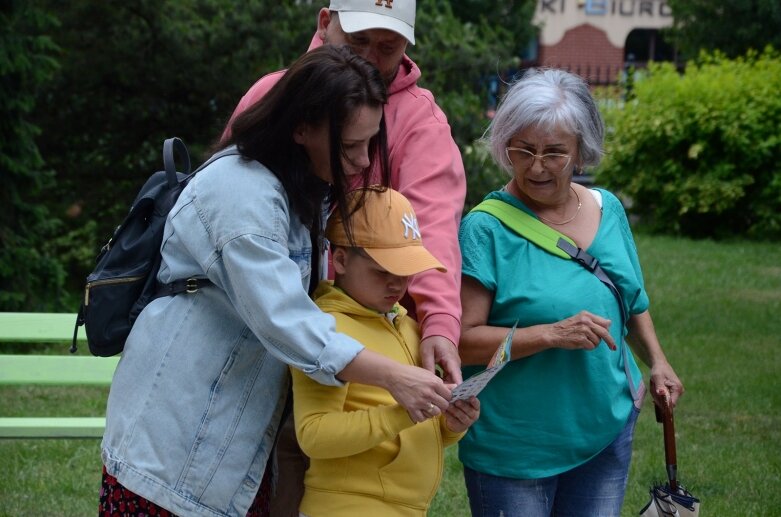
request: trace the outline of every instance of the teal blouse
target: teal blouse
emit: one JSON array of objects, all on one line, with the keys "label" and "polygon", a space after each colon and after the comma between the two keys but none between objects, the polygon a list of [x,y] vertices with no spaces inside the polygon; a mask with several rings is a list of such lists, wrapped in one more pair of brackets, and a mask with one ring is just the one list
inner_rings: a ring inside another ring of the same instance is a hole
[{"label": "teal blouse", "polygon": [[[526,479],[546,477],[565,472],[589,460],[613,441],[626,424],[633,403],[620,349],[612,352],[603,342],[592,351],[554,348],[510,362],[480,394],[481,416],[459,443],[459,457],[463,464],[477,471],[499,476]],[[573,260],[566,260],[548,253],[507,228],[497,218],[482,212],[473,212],[463,219],[459,234],[463,263],[462,273],[475,279],[494,295],[488,319],[488,325],[511,327],[517,320],[519,328],[557,322],[585,310],[612,320],[610,331],[616,343],[627,346],[623,339],[627,329],[621,328],[621,314],[616,298],[598,278]],[[636,249],[623,206],[613,194],[599,188],[603,202],[601,222],[593,242],[586,251],[597,259],[621,292],[628,314],[638,314],[647,310],[649,305]],[[534,215],[521,201],[504,191],[489,193],[486,199],[500,199]],[[637,387],[642,382],[640,370],[629,352],[630,370]],[[481,371],[484,367],[463,367],[464,378]]]}]

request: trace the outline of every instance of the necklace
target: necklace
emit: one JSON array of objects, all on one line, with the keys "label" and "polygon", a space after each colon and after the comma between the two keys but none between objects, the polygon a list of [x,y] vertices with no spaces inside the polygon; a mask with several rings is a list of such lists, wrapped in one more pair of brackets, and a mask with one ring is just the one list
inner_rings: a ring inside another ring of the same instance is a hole
[{"label": "necklace", "polygon": [[572,217],[563,221],[559,222],[555,222],[545,218],[538,214],[538,218],[543,221],[550,224],[557,225],[563,225],[568,223],[574,220],[578,215],[582,205],[581,201],[577,192],[570,184],[570,188],[575,195],[578,202],[577,208],[575,212]]}]

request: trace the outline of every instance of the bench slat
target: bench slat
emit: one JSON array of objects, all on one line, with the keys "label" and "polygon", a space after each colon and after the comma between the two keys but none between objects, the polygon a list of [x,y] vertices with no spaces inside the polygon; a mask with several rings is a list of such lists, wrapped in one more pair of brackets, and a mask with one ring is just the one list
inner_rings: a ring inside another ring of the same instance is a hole
[{"label": "bench slat", "polygon": [[[72,340],[76,318],[76,314],[66,313],[0,313],[0,342],[22,343],[27,342],[68,342]],[[78,342],[86,342],[86,335],[83,325],[79,329]]]},{"label": "bench slat", "polygon": [[0,385],[101,385],[106,386],[110,385],[119,357],[66,356],[18,355],[0,355]]},{"label": "bench slat", "polygon": [[101,438],[105,427],[105,418],[101,417],[61,417],[34,418],[24,417],[16,418],[0,417],[0,438]]},{"label": "bench slat", "polygon": [[[69,355],[22,355],[0,354],[0,385],[24,386],[29,385],[90,385],[109,386],[120,357],[105,358]],[[69,343],[72,339],[77,314],[61,313],[0,313],[0,343]],[[0,417],[0,438],[102,438],[105,426],[105,417]],[[77,339],[82,344],[86,342],[85,329],[80,327]]]}]

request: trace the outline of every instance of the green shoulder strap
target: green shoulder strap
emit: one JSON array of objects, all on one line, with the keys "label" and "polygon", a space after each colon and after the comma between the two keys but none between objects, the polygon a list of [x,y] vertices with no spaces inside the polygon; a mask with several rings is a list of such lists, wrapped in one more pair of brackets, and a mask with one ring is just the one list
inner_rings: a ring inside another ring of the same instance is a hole
[{"label": "green shoulder strap", "polygon": [[524,211],[506,202],[496,199],[483,200],[469,212],[481,211],[492,215],[509,228],[546,251],[569,261],[573,257],[558,246],[559,239],[564,239],[572,245],[577,247],[572,239],[551,228]]}]

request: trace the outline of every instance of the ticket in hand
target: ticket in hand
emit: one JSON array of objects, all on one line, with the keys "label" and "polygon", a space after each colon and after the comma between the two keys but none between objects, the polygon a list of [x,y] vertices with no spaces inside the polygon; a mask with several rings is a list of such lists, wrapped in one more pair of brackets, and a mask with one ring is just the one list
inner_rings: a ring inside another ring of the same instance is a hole
[{"label": "ticket in hand", "polygon": [[488,383],[511,359],[512,338],[517,325],[517,321],[500,344],[490,362],[485,370],[472,376],[452,390],[451,402],[456,400],[467,399],[478,394]]}]

